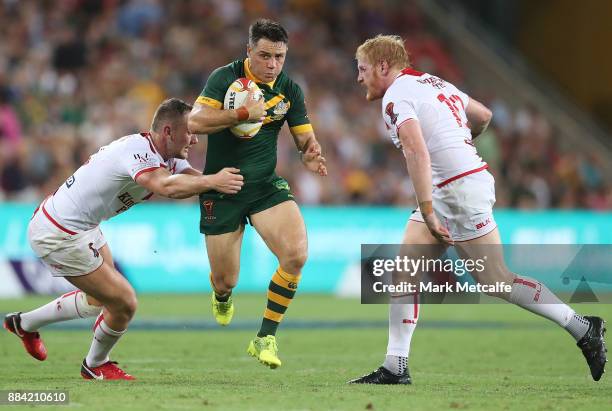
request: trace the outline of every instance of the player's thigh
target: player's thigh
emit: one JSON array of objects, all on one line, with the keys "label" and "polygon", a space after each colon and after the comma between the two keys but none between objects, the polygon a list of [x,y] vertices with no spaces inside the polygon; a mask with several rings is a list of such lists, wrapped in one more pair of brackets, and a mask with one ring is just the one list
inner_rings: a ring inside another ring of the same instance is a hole
[{"label": "player's thigh", "polygon": [[37,213],[28,227],[28,239],[35,254],[42,260],[53,276],[64,277],[79,276],[93,271],[103,263],[103,259],[98,250],[107,243],[99,227],[78,233],[68,234],[59,230]]},{"label": "player's thigh", "polygon": [[[98,250],[103,259],[103,261],[107,263],[112,267],[116,269],[110,248],[107,243]],[[85,292],[87,300],[90,305],[99,306],[103,305],[101,301],[97,300],[94,296],[90,295]]]},{"label": "player's thigh", "polygon": [[213,276],[228,277],[235,277],[238,275],[240,266],[240,254],[244,231],[244,225],[239,225],[238,229],[234,231],[226,233],[214,235],[205,235],[205,243],[211,269]]},{"label": "player's thigh", "polygon": [[115,267],[113,258],[112,253],[108,244],[105,244],[104,246],[99,249],[98,250],[104,261],[108,263],[110,266]]},{"label": "player's thigh", "polygon": [[516,276],[506,266],[504,258],[503,248],[498,228],[495,229],[481,237],[471,240],[455,242],[455,247],[460,257],[464,259],[479,260],[484,268],[482,271],[474,270],[471,273],[475,280],[482,284],[491,284],[497,282],[505,282],[510,285]]},{"label": "player's thigh", "polygon": [[413,220],[409,220],[407,223],[401,248],[404,255],[407,255],[413,258],[437,258],[443,254],[448,247],[435,238],[430,232],[425,223]]},{"label": "player's thigh", "polygon": [[405,229],[402,243],[408,245],[442,245],[431,233],[424,222],[417,221],[412,219],[409,219]]},{"label": "player's thigh", "polygon": [[[135,294],[134,290],[127,280],[117,271],[112,263],[112,258],[110,261],[105,259],[99,267],[90,273],[84,275],[65,277],[68,281],[91,297],[105,305],[117,303],[131,305],[135,305]],[[101,255],[109,255],[108,245],[105,245],[99,250]]]},{"label": "player's thigh", "polygon": [[[437,259],[446,251],[447,246],[437,240],[430,232],[425,223],[411,219],[407,223],[405,230],[400,253],[402,257],[407,257],[412,260],[431,259]],[[394,273],[394,280],[404,281],[408,281],[405,275]],[[410,281],[419,281],[424,273],[420,272],[411,277]]]},{"label": "player's thigh", "polygon": [[262,211],[255,213],[250,216],[251,223],[270,249],[279,259],[288,258],[298,258],[305,259],[307,254],[307,237],[305,224],[298,206],[294,201],[288,200],[275,205]]}]

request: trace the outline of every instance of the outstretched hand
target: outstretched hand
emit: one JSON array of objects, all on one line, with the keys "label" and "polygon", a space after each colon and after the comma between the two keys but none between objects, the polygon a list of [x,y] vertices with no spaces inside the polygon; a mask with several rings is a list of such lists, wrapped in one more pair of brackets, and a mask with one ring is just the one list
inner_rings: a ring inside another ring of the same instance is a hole
[{"label": "outstretched hand", "polygon": [[302,155],[302,161],[307,169],[320,175],[321,176],[327,176],[326,160],[321,154],[321,147],[319,143],[315,142],[310,144],[306,150]]}]

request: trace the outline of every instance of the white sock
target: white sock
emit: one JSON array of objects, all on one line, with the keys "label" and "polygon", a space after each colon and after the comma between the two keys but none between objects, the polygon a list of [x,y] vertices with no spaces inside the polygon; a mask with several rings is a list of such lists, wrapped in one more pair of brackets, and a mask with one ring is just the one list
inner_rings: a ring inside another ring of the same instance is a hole
[{"label": "white sock", "polygon": [[525,309],[555,322],[568,331],[577,341],[581,339],[588,330],[589,325],[588,321],[581,316],[575,313],[573,309],[564,303],[539,281],[526,277],[519,277],[517,276],[513,283],[509,301]]},{"label": "white sock", "polygon": [[405,373],[407,369],[408,358],[404,356],[386,355],[385,361],[382,366],[394,374],[399,376]]},{"label": "white sock", "polygon": [[574,338],[577,342],[581,340],[584,335],[588,332],[590,325],[589,321],[582,316],[576,313],[574,313],[572,317],[568,323],[565,328]]},{"label": "white sock", "polygon": [[91,346],[86,358],[86,364],[90,367],[97,367],[109,361],[109,355],[112,349],[119,339],[127,330],[115,331],[109,327],[104,320],[103,314],[100,314],[94,326],[94,334]]},{"label": "white sock", "polygon": [[407,366],[407,360],[412,336],[417,324],[419,308],[418,298],[418,294],[395,297],[391,297],[393,302],[389,305],[389,336],[386,359],[383,366],[393,373],[397,375],[403,374]]},{"label": "white sock", "polygon": [[79,290],[76,290],[65,294],[45,305],[32,311],[21,314],[21,326],[23,330],[31,332],[35,331],[42,327],[52,323],[70,320],[80,318],[94,317],[100,314],[102,307],[92,306],[87,301],[86,294]]}]

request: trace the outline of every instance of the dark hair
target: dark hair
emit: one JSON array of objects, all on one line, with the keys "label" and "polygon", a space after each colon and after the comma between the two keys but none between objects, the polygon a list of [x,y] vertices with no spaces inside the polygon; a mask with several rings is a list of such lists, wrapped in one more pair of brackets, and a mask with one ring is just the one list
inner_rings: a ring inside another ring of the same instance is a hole
[{"label": "dark hair", "polygon": [[152,121],[151,129],[157,132],[161,124],[168,121],[173,122],[177,120],[177,118],[181,117],[192,109],[192,106],[177,98],[171,98],[163,101],[157,108]]},{"label": "dark hair", "polygon": [[286,44],[288,43],[288,35],[286,31],[279,23],[266,19],[258,19],[249,27],[249,43],[253,48],[262,37],[273,42],[282,42]]}]

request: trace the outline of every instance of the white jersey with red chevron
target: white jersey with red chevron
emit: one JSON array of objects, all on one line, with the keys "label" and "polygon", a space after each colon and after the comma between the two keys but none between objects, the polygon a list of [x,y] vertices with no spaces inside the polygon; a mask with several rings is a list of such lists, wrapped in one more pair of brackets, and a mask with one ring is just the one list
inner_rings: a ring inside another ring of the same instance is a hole
[{"label": "white jersey with red chevron", "polygon": [[398,76],[386,92],[382,101],[383,118],[392,140],[397,147],[401,148],[398,131],[405,122],[418,119],[431,159],[433,185],[441,186],[463,174],[488,167],[478,154],[472,142],[471,132],[467,125],[467,118],[465,110],[469,102],[469,97],[450,83],[430,74],[406,68]]},{"label": "white jersey with red chevron", "polygon": [[150,198],[153,194],[135,182],[138,175],[164,167],[174,175],[191,166],[187,160],[172,158],[166,162],[156,150],[150,135],[146,132],[126,136],[100,148],[98,152],[92,155],[47,201],[42,204],[45,214],[49,214],[64,231],[80,231],[93,229],[101,222],[125,211],[134,205]]}]

